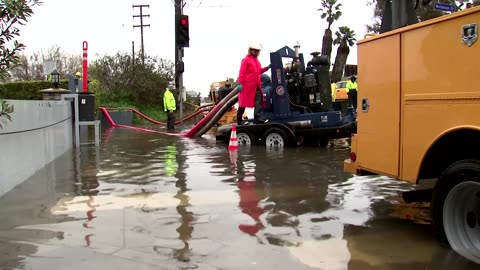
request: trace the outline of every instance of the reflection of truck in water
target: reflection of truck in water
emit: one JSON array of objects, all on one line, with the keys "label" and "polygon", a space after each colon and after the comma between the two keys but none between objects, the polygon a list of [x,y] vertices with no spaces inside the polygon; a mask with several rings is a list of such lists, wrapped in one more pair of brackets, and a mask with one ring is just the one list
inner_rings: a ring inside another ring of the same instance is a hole
[{"label": "reflection of truck in water", "polygon": [[[480,20],[480,6],[420,23],[412,22],[406,28],[392,27],[375,36],[358,41],[358,68],[360,89],[358,99],[358,124],[357,133],[352,135],[350,159],[344,162],[344,170],[358,175],[381,174],[418,184],[421,189],[403,194],[407,202],[430,202],[433,231],[438,238],[449,244],[458,253],[472,261],[480,263],[480,86],[470,79],[477,76],[480,69],[480,44],[478,40],[478,24]],[[404,11],[392,9],[398,18],[408,17],[414,11],[413,7]],[[383,20],[392,19],[385,15]],[[392,1],[393,8],[398,2]]]}]

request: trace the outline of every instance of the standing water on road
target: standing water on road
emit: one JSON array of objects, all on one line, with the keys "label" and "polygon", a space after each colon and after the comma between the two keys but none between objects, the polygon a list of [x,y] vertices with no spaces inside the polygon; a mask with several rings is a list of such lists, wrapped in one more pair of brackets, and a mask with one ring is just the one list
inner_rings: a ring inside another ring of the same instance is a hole
[{"label": "standing water on road", "polygon": [[80,151],[67,153],[0,199],[0,269],[214,269],[473,269],[477,268],[438,243],[431,235],[428,223],[428,207],[420,205],[412,206],[401,202],[400,192],[412,189],[410,184],[380,176],[354,177],[343,172],[343,161],[348,155],[348,148],[342,140],[327,149],[307,148],[267,149],[262,146],[242,147],[236,152],[229,152],[225,144],[218,144],[212,139],[191,139],[170,137],[121,129],[106,129],[100,148],[82,147]]}]

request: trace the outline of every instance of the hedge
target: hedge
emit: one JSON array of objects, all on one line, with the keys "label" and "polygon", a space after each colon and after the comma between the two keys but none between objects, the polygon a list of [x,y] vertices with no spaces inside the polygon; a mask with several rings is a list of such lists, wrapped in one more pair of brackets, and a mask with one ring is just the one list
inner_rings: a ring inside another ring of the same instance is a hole
[{"label": "hedge", "polygon": [[[25,100],[42,100],[42,93],[38,92],[41,90],[52,88],[52,83],[49,81],[26,81],[22,82],[19,82],[0,84],[0,99]],[[96,80],[92,80],[89,84],[89,92],[95,94],[95,111],[97,111],[100,104],[100,83]],[[61,80],[59,87],[64,89],[68,89],[68,80]]]},{"label": "hedge", "polygon": [[[52,83],[49,81],[27,81],[23,82],[19,82],[0,84],[0,99],[26,100],[42,100],[42,94],[38,91],[42,90],[52,88]],[[89,91],[98,94],[99,92],[99,84],[96,80],[89,82]],[[68,89],[68,80],[61,80],[59,87],[64,89]]]}]

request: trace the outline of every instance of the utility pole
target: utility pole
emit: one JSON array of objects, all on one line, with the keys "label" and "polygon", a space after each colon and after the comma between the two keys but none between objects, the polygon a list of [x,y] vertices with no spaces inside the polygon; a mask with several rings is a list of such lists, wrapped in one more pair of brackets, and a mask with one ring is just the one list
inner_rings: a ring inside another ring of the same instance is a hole
[{"label": "utility pole", "polygon": [[143,23],[143,19],[144,17],[148,17],[151,15],[144,15],[143,12],[143,8],[145,7],[149,8],[149,5],[134,5],[131,7],[136,8],[140,8],[140,15],[133,15],[133,18],[135,18],[139,17],[140,19],[140,25],[134,25],[133,28],[140,27],[141,31],[141,47],[142,63],[144,66],[144,40],[143,29],[144,27],[148,27],[151,25],[144,25]]},{"label": "utility pole", "polygon": [[[178,72],[177,73],[178,69],[179,62],[183,61],[183,49],[182,47],[178,47],[176,43],[175,44],[175,80],[176,88],[178,89],[179,97],[180,120],[180,124],[183,124],[183,74]],[[183,14],[183,7],[184,5],[183,0],[175,0],[175,18],[179,17],[178,16]],[[178,27],[177,21],[175,21],[175,33],[177,33],[179,29],[177,29]]]},{"label": "utility pole", "polygon": [[132,67],[136,66],[135,65],[135,50],[134,41],[132,41]]}]

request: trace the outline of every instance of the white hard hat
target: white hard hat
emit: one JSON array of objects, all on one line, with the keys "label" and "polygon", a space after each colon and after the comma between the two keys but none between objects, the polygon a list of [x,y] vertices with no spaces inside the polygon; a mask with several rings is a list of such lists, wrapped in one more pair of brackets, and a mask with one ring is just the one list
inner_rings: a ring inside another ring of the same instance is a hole
[{"label": "white hard hat", "polygon": [[250,42],[249,49],[259,50],[259,52],[262,48],[262,45],[261,44],[256,42],[252,42],[251,44]]}]

